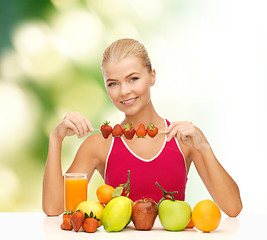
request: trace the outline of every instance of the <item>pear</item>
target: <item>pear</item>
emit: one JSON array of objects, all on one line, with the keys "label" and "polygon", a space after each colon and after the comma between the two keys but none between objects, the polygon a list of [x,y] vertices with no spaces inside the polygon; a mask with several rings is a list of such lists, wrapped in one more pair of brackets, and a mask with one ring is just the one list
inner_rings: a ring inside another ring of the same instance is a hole
[{"label": "pear", "polygon": [[113,198],[110,202],[109,200],[108,204],[105,207],[102,216],[102,223],[104,227],[104,229],[108,232],[117,232],[122,230],[127,224],[130,220],[132,212],[132,200],[127,197],[121,196]]}]

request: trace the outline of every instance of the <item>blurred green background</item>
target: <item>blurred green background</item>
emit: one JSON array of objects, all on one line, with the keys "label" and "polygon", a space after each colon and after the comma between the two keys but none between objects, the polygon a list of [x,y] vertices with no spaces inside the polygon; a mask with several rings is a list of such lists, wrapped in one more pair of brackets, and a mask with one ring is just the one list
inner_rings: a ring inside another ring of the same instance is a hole
[{"label": "blurred green background", "polygon": [[[155,32],[155,24],[160,30],[161,16],[166,11],[171,12],[174,7],[179,9],[179,3],[166,4],[162,1],[149,1],[145,3],[141,1],[133,1],[103,0],[99,1],[81,0],[24,0],[26,1],[13,0],[9,1],[1,1],[0,19],[1,79],[0,85],[1,115],[1,157],[0,180],[1,184],[0,195],[0,211],[41,211],[41,199],[42,179],[47,153],[49,134],[59,121],[70,111],[77,111],[88,117],[94,126],[98,128],[104,119],[117,119],[113,114],[114,110],[106,94],[100,68],[100,63],[103,51],[111,42],[123,37],[143,38]],[[72,137],[64,141],[62,156],[63,171],[67,170],[82,140]],[[88,199],[95,199],[95,188],[104,182],[97,172],[90,183]]]},{"label": "blurred green background", "polygon": [[[205,134],[219,160],[239,184],[245,205],[253,211],[263,211],[260,207],[267,195],[254,181],[261,182],[267,181],[264,172],[267,168],[266,161],[260,162],[261,170],[254,165],[249,164],[249,159],[262,159],[266,154],[266,140],[261,133],[266,131],[267,110],[266,33],[266,4],[262,1],[256,1],[168,0],[11,0],[0,2],[0,190],[0,211],[41,211],[42,178],[47,154],[49,133],[69,111],[77,111],[88,117],[96,129],[105,120],[110,120],[113,126],[120,121],[122,116],[112,105],[106,94],[100,69],[100,63],[103,51],[112,42],[119,38],[130,37],[137,39],[146,45],[157,74],[157,82],[152,91],[153,102],[161,115],[171,120],[189,120],[196,124]],[[192,165],[189,176],[186,200],[193,206],[197,202],[209,196]],[[68,169],[80,144],[85,140],[71,137],[64,140],[62,155],[63,173]],[[89,185],[88,199],[96,200],[95,190],[103,181],[97,171]],[[246,128],[256,119],[257,124],[253,126],[255,142],[248,141],[243,135]],[[253,172],[251,178],[247,178],[248,171]],[[243,172],[239,171],[241,163]],[[251,190],[246,193],[247,186]],[[254,195],[260,196],[255,200]]]}]

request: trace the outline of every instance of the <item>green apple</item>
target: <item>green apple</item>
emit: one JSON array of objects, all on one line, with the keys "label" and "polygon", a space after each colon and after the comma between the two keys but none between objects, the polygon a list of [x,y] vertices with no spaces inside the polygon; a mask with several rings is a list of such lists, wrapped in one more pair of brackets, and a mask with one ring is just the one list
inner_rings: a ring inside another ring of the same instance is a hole
[{"label": "green apple", "polygon": [[177,191],[169,192],[165,190],[162,186],[160,186],[158,182],[154,183],[160,188],[163,194],[163,198],[159,201],[158,206],[158,213],[160,221],[162,225],[166,230],[173,231],[180,231],[184,229],[188,224],[190,220],[191,216],[191,209],[190,205],[186,202],[177,200],[175,200],[174,195],[178,193]]},{"label": "green apple", "polygon": [[191,209],[190,205],[186,202],[177,200],[163,200],[160,204],[158,208],[158,213],[160,221],[162,225],[166,230],[173,231],[180,231],[184,229],[188,224],[190,220],[191,216]]}]

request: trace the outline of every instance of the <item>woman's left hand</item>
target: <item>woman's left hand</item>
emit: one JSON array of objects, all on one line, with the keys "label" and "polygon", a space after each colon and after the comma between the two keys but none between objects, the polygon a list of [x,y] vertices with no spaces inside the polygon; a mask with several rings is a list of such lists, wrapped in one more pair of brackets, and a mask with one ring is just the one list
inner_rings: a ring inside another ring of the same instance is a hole
[{"label": "woman's left hand", "polygon": [[209,145],[206,139],[201,134],[200,130],[190,122],[186,121],[178,121],[176,122],[172,122],[166,130],[165,132],[167,136],[168,136],[167,141],[169,141],[174,137],[178,138],[176,139],[182,141],[182,143],[190,147],[194,148],[198,150],[200,150],[204,147]]}]

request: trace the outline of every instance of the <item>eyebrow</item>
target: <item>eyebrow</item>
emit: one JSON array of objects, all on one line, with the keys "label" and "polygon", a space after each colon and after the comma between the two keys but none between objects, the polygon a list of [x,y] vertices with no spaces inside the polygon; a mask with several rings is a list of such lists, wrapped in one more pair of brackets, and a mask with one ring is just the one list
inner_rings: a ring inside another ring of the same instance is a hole
[{"label": "eyebrow", "polygon": [[138,72],[134,72],[130,73],[130,74],[126,76],[126,78],[130,77],[132,75],[137,74],[141,74]]},{"label": "eyebrow", "polygon": [[[124,78],[129,78],[131,76],[135,74],[141,74],[138,72],[133,72],[129,74]],[[116,79],[107,79],[106,82],[111,81],[116,81]]]}]

